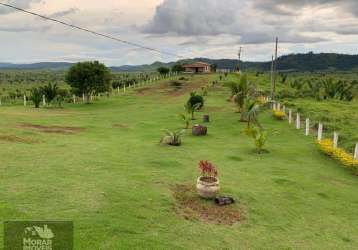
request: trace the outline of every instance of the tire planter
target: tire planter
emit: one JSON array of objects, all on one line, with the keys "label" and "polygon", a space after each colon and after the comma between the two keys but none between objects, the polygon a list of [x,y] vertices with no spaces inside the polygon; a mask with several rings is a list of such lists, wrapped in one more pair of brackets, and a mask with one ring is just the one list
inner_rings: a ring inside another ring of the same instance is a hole
[{"label": "tire planter", "polygon": [[192,135],[197,136],[203,136],[207,135],[207,127],[200,125],[194,125],[192,129]]},{"label": "tire planter", "polygon": [[197,186],[196,184],[197,192],[200,197],[207,199],[215,199],[220,189],[219,183],[219,179],[218,179],[214,177],[204,177],[202,176],[197,179]]}]

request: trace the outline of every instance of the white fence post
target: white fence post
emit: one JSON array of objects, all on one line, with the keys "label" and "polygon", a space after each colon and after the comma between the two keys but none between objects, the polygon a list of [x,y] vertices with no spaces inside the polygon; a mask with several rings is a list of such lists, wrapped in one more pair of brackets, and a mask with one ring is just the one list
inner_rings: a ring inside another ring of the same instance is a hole
[{"label": "white fence post", "polygon": [[281,104],[279,102],[277,105],[277,110],[280,111],[281,111]]},{"label": "white fence post", "polygon": [[123,90],[125,94],[126,92],[126,85],[124,83],[123,87],[124,85]]},{"label": "white fence post", "polygon": [[305,135],[308,136],[310,131],[310,122],[309,118],[306,118],[306,128]]},{"label": "white fence post", "polygon": [[318,132],[318,138],[317,136],[318,141],[321,141],[323,136],[323,125],[320,121],[319,123]]},{"label": "white fence post", "polygon": [[76,97],[77,96],[73,95],[73,103],[76,104]]},{"label": "white fence post", "polygon": [[120,89],[118,85],[117,90],[117,92],[120,93]]},{"label": "white fence post", "polygon": [[292,111],[290,108],[289,113],[289,118],[288,121],[289,119],[289,124],[292,124]]},{"label": "white fence post", "polygon": [[2,101],[0,96],[0,106],[2,106]]},{"label": "white fence post", "polygon": [[82,96],[83,102],[85,102],[85,96],[84,92]]},{"label": "white fence post", "polygon": [[358,143],[356,143],[355,151],[354,155],[354,159],[357,160],[358,160]]},{"label": "white fence post", "polygon": [[25,94],[24,97],[24,106],[27,106],[27,99]]},{"label": "white fence post", "polygon": [[296,129],[300,129],[301,128],[301,124],[300,115],[301,114],[297,113],[296,122]]},{"label": "white fence post", "polygon": [[333,141],[333,147],[336,149],[338,146],[338,139],[339,137],[337,132],[334,132]]},{"label": "white fence post", "polygon": [[44,94],[43,97],[43,106],[46,106],[46,98]]},{"label": "white fence post", "polygon": [[284,104],[283,108],[283,112],[286,113],[286,108]]}]

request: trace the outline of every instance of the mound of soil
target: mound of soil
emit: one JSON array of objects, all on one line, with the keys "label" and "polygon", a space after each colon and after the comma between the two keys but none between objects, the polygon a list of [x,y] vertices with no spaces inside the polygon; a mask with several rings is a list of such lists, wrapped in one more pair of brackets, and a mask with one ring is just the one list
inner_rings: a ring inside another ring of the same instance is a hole
[{"label": "mound of soil", "polygon": [[193,220],[197,219],[208,223],[228,225],[232,225],[242,220],[242,210],[236,204],[227,206],[217,206],[213,200],[206,200],[199,197],[195,190],[195,187],[192,185],[176,185],[173,190],[173,195],[176,201],[175,208],[176,212],[181,216],[189,220]]},{"label": "mound of soil", "polygon": [[66,127],[60,126],[48,126],[29,124],[21,124],[20,127],[23,128],[33,129],[39,131],[39,132],[48,133],[67,134],[73,134],[78,133],[84,130],[84,128],[76,127],[70,127],[64,126]]}]

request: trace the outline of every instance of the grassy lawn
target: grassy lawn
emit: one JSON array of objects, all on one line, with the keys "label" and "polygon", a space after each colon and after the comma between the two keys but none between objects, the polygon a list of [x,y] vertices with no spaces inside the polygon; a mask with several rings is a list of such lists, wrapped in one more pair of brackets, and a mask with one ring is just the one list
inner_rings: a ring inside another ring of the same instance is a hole
[{"label": "grassy lawn", "polygon": [[[210,90],[203,113],[197,114],[198,119],[204,113],[210,114],[212,121],[209,125],[209,136],[200,138],[191,136],[188,131],[181,147],[159,146],[163,128],[175,129],[183,125],[176,115],[182,111],[189,93],[172,94],[163,84],[138,92],[128,91],[126,95],[105,98],[91,105],[79,104],[75,105],[69,104],[62,110],[40,109],[18,106],[0,107],[0,156],[1,190],[0,217],[2,221],[14,219],[39,220],[73,220],[75,225],[75,249],[285,249],[356,249],[358,242],[358,179],[337,163],[321,154],[317,149],[312,138],[306,137],[285,122],[276,121],[267,112],[260,115],[261,122],[270,134],[267,148],[271,153],[259,155],[253,152],[254,142],[242,132],[245,125],[240,122],[234,105],[226,101],[230,91],[220,87]],[[219,167],[222,192],[238,199],[243,212],[243,220],[231,226],[214,224],[194,218],[185,219],[176,213],[173,189],[177,184],[194,184],[197,176],[197,162],[207,158]],[[51,133],[34,128],[29,128],[29,124],[83,128],[77,131],[58,131]],[[213,80],[205,76],[200,76],[193,80],[196,87]],[[2,246],[3,236],[1,231],[0,242]]]}]

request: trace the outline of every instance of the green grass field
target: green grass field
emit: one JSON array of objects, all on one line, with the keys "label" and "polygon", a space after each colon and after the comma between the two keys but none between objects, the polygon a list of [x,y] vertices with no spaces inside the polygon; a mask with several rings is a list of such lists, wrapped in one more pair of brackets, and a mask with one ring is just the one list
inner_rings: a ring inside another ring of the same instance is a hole
[{"label": "green grass field", "polygon": [[[358,249],[358,181],[356,176],[319,152],[314,143],[314,138],[304,136],[284,121],[280,122],[273,119],[269,112],[260,114],[260,121],[269,133],[267,148],[269,154],[255,154],[253,141],[242,132],[246,125],[239,122],[239,114],[235,113],[236,106],[226,101],[230,90],[220,87],[210,90],[203,112],[197,114],[198,119],[204,114],[210,114],[212,121],[209,125],[209,136],[200,138],[191,136],[189,132],[183,138],[183,145],[179,147],[161,146],[159,142],[164,127],[174,129],[183,126],[176,114],[181,112],[189,93],[185,91],[175,94],[168,90],[163,83],[136,92],[129,90],[126,95],[104,98],[93,104],[66,104],[64,109],[36,109],[19,105],[0,107],[0,155],[1,191],[0,220],[73,220],[75,227],[75,249]],[[173,196],[173,188],[179,184],[195,184],[198,175],[197,162],[204,159],[214,162],[219,167],[222,193],[231,195],[237,199],[244,218],[232,226],[215,224],[195,218],[185,219],[176,212],[176,202]],[[64,128],[54,131],[28,126],[35,125],[81,128],[74,131]],[[208,76],[198,76],[190,89],[212,81]],[[1,231],[0,246],[4,240]]]}]

